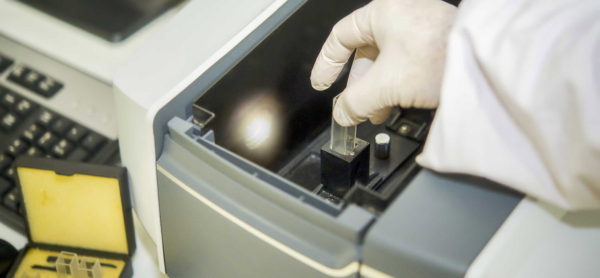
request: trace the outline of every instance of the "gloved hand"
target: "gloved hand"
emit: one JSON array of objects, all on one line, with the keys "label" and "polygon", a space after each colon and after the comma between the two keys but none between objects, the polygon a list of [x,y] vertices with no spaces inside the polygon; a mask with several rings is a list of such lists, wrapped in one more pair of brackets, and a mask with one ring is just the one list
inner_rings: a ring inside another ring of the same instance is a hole
[{"label": "gloved hand", "polygon": [[312,87],[318,90],[324,90],[330,87],[355,49],[356,52],[347,87],[340,97],[333,112],[335,120],[342,126],[355,125],[368,119],[375,124],[380,124],[387,119],[393,106],[425,108],[433,108],[438,105],[445,58],[447,36],[454,20],[456,7],[439,0],[375,0],[365,6],[355,11],[337,23],[325,43],[316,61],[311,74]]}]

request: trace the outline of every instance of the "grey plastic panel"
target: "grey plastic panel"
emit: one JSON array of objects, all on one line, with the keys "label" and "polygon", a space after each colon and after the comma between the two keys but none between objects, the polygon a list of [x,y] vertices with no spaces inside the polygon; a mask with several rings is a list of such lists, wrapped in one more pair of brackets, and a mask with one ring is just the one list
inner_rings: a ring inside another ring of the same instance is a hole
[{"label": "grey plastic panel", "polygon": [[522,195],[484,179],[465,176],[440,174],[427,170],[422,170],[379,219],[367,233],[363,250],[363,264],[394,277],[412,278],[463,277],[469,266],[522,198]]},{"label": "grey plastic panel", "polygon": [[[239,172],[245,172],[252,175],[257,180],[262,181],[294,198],[295,198],[333,216],[337,216],[341,210],[341,206],[326,202],[322,198],[317,196],[311,192],[245,159],[219,146],[214,143],[214,135],[211,130],[203,137],[193,135],[193,130],[197,128],[192,125],[190,121],[184,121],[178,118],[175,118],[169,122],[170,134],[174,140],[182,145],[188,146],[188,149],[205,148],[217,155],[229,164],[225,171],[242,170]],[[249,180],[241,179],[242,184]],[[191,140],[195,143],[190,144]]]},{"label": "grey plastic panel", "polygon": [[[372,214],[358,207],[348,210],[348,208],[341,214],[341,206],[336,208],[311,192],[251,163],[236,155],[204,139],[193,138],[189,136],[192,132],[193,127],[192,123],[174,117],[169,123],[170,134],[169,138],[196,159],[214,169],[210,174],[219,173],[224,174],[239,185],[239,189],[247,190],[261,197],[260,204],[268,203],[275,205],[281,210],[285,210],[297,217],[333,234],[338,238],[357,244],[362,241],[362,236],[367,228],[376,217]],[[173,170],[185,174],[181,169],[187,169],[191,172],[198,171],[194,164],[186,163],[182,166]],[[241,194],[237,188],[228,193],[230,196]],[[286,225],[290,219],[282,218],[278,225]],[[256,207],[257,203],[247,203],[248,209]],[[351,226],[348,222],[350,218],[353,222]],[[295,230],[294,233],[299,233],[303,230]]]},{"label": "grey plastic panel", "polygon": [[[160,200],[162,204],[169,204],[161,206],[161,214],[165,249],[166,273],[172,278],[199,277],[329,277],[267,244],[263,241],[232,223],[196,199],[181,188],[159,171],[158,178],[161,193]],[[347,277],[356,277],[356,274]]]},{"label": "grey plastic panel", "polygon": [[[261,195],[236,182],[232,177],[238,174],[220,172],[205,162],[212,160],[205,157],[197,158],[197,152],[184,147],[174,141],[167,135],[164,140],[163,154],[158,161],[159,168],[165,169],[157,171],[161,221],[166,268],[167,273],[171,278],[184,277],[193,277],[203,273],[208,273],[214,277],[323,277],[324,274],[275,248],[234,223],[182,188],[181,183],[228,213],[280,243],[328,268],[340,269],[360,260],[360,249],[357,244],[319,226],[326,218],[319,221],[311,222],[286,209],[280,207]],[[343,223],[338,223],[340,234],[357,228],[346,223],[351,216],[341,216]],[[372,222],[372,215],[368,219],[364,211],[353,218],[357,222],[365,221]],[[286,202],[292,202],[309,209],[301,200],[290,199]],[[354,232],[357,239],[359,233],[364,233],[364,224]],[[325,215],[333,226],[337,222],[335,218]],[[279,198],[289,198],[281,194]],[[203,155],[210,155],[209,150]],[[248,174],[248,180],[253,178]]]}]

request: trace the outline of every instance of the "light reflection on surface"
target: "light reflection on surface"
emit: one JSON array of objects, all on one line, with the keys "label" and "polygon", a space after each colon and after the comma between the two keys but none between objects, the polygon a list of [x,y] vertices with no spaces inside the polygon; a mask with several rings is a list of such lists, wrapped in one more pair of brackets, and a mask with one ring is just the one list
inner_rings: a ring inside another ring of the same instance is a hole
[{"label": "light reflection on surface", "polygon": [[254,149],[258,147],[262,143],[267,140],[270,135],[271,131],[271,122],[263,117],[259,117],[254,119],[247,125],[246,130],[246,139],[245,137],[246,146],[250,149]]},{"label": "light reflection on surface", "polygon": [[240,107],[236,111],[235,115],[229,123],[235,136],[235,151],[243,156],[255,161],[264,162],[269,162],[276,158],[277,150],[281,147],[282,141],[281,135],[285,128],[281,122],[282,113],[280,104],[275,97],[267,92],[264,92],[253,98],[248,100]]}]

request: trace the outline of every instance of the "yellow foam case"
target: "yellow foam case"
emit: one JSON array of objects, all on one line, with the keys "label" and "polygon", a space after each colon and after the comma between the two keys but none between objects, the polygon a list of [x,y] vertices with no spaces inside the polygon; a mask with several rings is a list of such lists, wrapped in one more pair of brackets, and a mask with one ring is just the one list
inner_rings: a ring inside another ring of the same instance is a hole
[{"label": "yellow foam case", "polygon": [[[120,167],[61,161],[50,159],[21,156],[14,163],[18,184],[22,197],[27,229],[28,245],[22,250],[7,277],[21,278],[24,272],[38,271],[41,278],[55,278],[58,274],[49,269],[55,266],[52,260],[63,251],[77,253],[79,257],[98,258],[102,264],[103,278],[130,278],[133,274],[131,259],[136,247],[131,204],[125,168]],[[31,269],[35,264],[37,269]]]}]

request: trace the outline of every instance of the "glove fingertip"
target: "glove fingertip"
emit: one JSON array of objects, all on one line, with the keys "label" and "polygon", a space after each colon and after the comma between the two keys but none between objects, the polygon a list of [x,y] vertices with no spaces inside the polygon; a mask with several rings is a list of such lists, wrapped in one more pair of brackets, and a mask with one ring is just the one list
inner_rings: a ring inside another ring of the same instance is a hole
[{"label": "glove fingertip", "polygon": [[323,84],[312,84],[313,89],[314,89],[318,91],[323,91],[329,88],[330,86],[331,85]]},{"label": "glove fingertip", "polygon": [[328,89],[331,85],[331,84],[326,82],[322,77],[322,74],[318,72],[315,72],[314,68],[310,78],[312,87],[316,90],[318,91],[322,91]]}]

